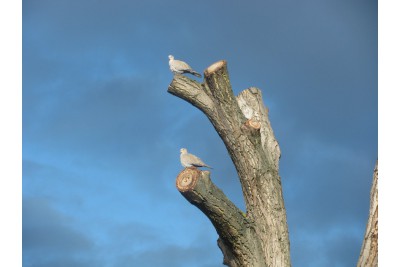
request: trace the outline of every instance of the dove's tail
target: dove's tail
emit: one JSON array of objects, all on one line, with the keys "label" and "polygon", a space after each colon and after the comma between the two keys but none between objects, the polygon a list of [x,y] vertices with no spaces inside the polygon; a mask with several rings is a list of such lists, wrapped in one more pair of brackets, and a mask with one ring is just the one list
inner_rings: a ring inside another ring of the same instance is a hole
[{"label": "dove's tail", "polygon": [[206,167],[210,169],[214,169],[212,167],[207,165],[203,163],[201,164],[192,164],[192,166],[197,167]]},{"label": "dove's tail", "polygon": [[201,78],[203,76],[195,71],[191,70],[190,73],[197,77]]}]

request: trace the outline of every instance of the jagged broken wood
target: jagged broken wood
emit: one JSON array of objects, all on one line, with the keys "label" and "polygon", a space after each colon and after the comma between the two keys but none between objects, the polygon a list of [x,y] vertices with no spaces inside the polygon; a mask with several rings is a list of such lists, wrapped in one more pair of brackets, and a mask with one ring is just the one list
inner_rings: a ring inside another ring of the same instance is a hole
[{"label": "jagged broken wood", "polygon": [[168,88],[168,92],[190,103],[199,109],[207,116],[224,143],[236,168],[241,184],[246,206],[246,213],[242,213],[211,181],[209,172],[187,168],[177,177],[177,187],[185,198],[200,209],[211,220],[219,235],[218,245],[224,254],[224,264],[231,266],[272,266],[290,266],[290,255],[287,222],[279,173],[279,166],[280,150],[272,130],[268,117],[268,111],[263,104],[261,91],[255,87],[248,88],[235,97],[232,90],[229,78],[226,61],[218,61],[206,69],[204,73],[204,82],[200,83],[181,75],[176,75]]}]

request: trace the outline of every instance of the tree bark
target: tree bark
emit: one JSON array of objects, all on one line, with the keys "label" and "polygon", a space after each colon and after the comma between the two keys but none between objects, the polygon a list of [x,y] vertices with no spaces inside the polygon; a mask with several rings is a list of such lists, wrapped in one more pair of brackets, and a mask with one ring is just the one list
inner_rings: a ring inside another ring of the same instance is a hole
[{"label": "tree bark", "polygon": [[268,111],[263,104],[261,91],[255,87],[248,88],[235,97],[232,90],[229,78],[226,61],[218,61],[204,71],[204,83],[199,83],[182,75],[176,75],[168,88],[168,92],[190,103],[201,110],[208,118],[223,141],[235,166],[239,177],[246,206],[246,213],[241,212],[212,182],[208,171],[201,171],[194,168],[187,168],[177,176],[177,188],[188,201],[197,207],[210,219],[219,235],[218,244],[224,256],[224,264],[232,267],[237,266],[268,267],[290,266],[290,248],[286,215],[279,172],[279,165],[280,151],[278,143],[275,138],[268,117]]},{"label": "tree bark", "polygon": [[364,238],[363,244],[361,250],[360,256],[356,267],[374,267],[378,266],[378,160],[374,170],[373,181],[372,186],[370,194],[370,206],[369,217]]}]

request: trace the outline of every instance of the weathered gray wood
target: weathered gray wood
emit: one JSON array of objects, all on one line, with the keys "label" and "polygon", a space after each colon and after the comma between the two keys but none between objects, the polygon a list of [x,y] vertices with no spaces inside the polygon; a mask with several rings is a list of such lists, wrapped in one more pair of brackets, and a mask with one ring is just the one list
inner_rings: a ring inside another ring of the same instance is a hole
[{"label": "weathered gray wood", "polygon": [[369,218],[367,224],[366,230],[363,243],[361,250],[360,256],[356,267],[374,267],[378,266],[378,160],[374,170],[373,181],[372,186],[370,194],[370,205]]},{"label": "weathered gray wood", "polygon": [[[241,184],[246,206],[246,214],[237,235],[225,234],[224,216],[211,216],[215,207],[220,210],[224,210],[229,206],[234,205],[225,197],[220,197],[218,202],[213,205],[203,205],[210,202],[213,196],[209,191],[202,191],[202,201],[195,200],[199,194],[185,193],[184,195],[190,202],[198,207],[209,217],[220,236],[218,244],[224,255],[224,264],[231,266],[250,266],[254,267],[271,266],[290,266],[290,250],[286,214],[278,168],[280,153],[279,146],[273,134],[268,117],[268,112],[262,101],[261,91],[256,88],[250,88],[242,92],[238,97],[234,96],[230,83],[226,61],[219,61],[207,68],[204,74],[205,79],[203,83],[199,83],[181,75],[176,75],[168,88],[168,92],[187,101],[198,108],[207,116],[224,143],[236,168]],[[215,188],[211,180],[207,180],[208,172],[201,172],[208,188]],[[200,192],[200,188],[190,190]],[[234,210],[238,210],[235,206]]]}]

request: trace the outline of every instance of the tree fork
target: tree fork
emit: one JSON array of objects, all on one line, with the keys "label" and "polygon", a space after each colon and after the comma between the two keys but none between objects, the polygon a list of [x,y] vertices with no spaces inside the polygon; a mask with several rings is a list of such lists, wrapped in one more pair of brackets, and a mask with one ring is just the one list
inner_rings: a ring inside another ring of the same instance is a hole
[{"label": "tree fork", "polygon": [[[201,110],[209,119],[224,143],[238,172],[246,206],[246,218],[212,182],[209,178],[209,172],[199,172],[197,177],[196,171],[185,169],[185,175],[181,173],[178,177],[177,186],[187,183],[195,182],[186,192],[181,192],[186,199],[203,211],[213,224],[220,236],[218,244],[224,255],[224,264],[232,266],[290,266],[289,242],[286,216],[278,168],[280,153],[279,146],[274,136],[268,117],[268,111],[263,104],[261,91],[253,87],[245,90],[235,97],[231,87],[226,61],[218,61],[204,71],[204,83],[199,83],[182,75],[176,75],[168,88],[168,92],[190,103]],[[207,188],[215,192],[211,195],[201,188]],[[213,198],[217,194],[219,202]],[[231,228],[231,224],[241,226]],[[193,179],[189,182],[188,173]]]}]

